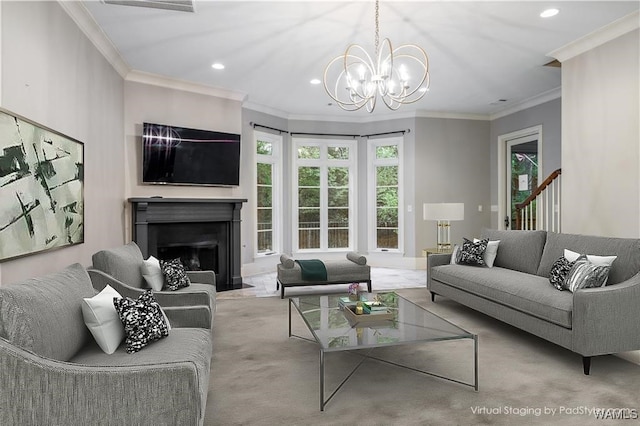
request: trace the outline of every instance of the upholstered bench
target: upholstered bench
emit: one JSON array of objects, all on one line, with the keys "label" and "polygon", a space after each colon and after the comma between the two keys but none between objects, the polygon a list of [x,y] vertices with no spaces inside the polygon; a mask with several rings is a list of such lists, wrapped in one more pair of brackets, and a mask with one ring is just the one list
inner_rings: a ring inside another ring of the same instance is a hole
[{"label": "upholstered bench", "polygon": [[326,271],[326,279],[318,280],[313,280],[303,279],[303,272],[299,263],[293,258],[286,254],[281,255],[280,260],[281,263],[277,265],[277,289],[281,289],[281,298],[284,298],[285,287],[337,284],[366,283],[368,292],[372,291],[370,268],[365,257],[353,252],[348,252],[345,260],[329,260],[323,261]]}]

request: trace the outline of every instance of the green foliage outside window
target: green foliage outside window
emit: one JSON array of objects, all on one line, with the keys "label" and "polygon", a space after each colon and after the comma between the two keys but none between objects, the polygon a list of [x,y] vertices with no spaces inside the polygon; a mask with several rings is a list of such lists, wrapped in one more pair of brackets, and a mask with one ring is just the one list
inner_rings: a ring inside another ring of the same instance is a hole
[{"label": "green foliage outside window", "polygon": [[258,140],[257,143],[257,151],[256,149],[257,154],[266,155],[272,155],[272,149],[273,147],[271,142],[262,141]]}]

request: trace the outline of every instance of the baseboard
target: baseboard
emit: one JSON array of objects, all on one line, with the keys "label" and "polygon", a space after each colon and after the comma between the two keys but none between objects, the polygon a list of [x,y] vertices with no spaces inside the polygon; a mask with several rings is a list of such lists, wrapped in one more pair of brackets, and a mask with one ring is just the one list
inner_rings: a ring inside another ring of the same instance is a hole
[{"label": "baseboard", "polygon": [[636,351],[634,351],[624,352],[616,354],[615,355],[619,357],[635,364],[640,365],[640,350]]}]

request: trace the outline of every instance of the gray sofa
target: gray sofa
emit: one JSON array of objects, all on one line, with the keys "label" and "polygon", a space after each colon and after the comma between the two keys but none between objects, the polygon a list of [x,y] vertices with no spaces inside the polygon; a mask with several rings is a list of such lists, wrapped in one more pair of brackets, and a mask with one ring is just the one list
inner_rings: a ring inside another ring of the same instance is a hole
[{"label": "gray sofa", "polygon": [[[450,264],[451,255],[443,254],[430,255],[428,259],[427,286],[435,302],[435,295],[444,296],[582,355],[584,373],[589,374],[592,356],[609,354],[640,349],[640,334],[638,330],[640,319],[640,240],[554,233],[542,231],[513,231],[483,230],[482,237],[500,241],[493,268]],[[583,254],[619,256],[612,264],[606,287],[580,289],[574,293],[558,290],[549,283],[549,274],[554,262],[563,255],[564,248]]]},{"label": "gray sofa", "polygon": [[[124,296],[136,298],[145,291],[147,285],[141,271],[144,258],[139,248],[133,241],[125,245],[114,248],[102,250],[92,255],[93,266],[88,271],[95,288],[101,291],[107,284]],[[194,310],[208,310],[210,321],[212,321],[215,313],[216,303],[216,279],[214,271],[186,271],[192,284],[174,291],[154,291],[154,295],[158,303],[166,310],[170,310],[174,307],[187,308]]]},{"label": "gray sofa", "polygon": [[[84,322],[81,305],[82,299],[97,294],[86,271],[81,264],[74,264],[59,272],[0,287],[0,375],[2,382],[0,389],[0,425],[202,425],[207,397],[212,349],[212,337],[209,330],[200,328],[172,328],[167,337],[151,343],[135,354],[126,354],[123,345],[110,355],[103,352],[95,342]],[[170,322],[172,312],[166,312]]]}]

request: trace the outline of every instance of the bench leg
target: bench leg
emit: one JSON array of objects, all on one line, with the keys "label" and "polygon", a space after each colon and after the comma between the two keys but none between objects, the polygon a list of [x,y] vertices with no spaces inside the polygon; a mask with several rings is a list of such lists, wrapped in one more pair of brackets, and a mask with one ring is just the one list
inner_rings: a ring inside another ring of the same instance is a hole
[{"label": "bench leg", "polygon": [[276,290],[279,290],[280,283],[278,279],[276,282]]},{"label": "bench leg", "polygon": [[281,285],[281,299],[284,299],[284,294],[285,286],[283,285]]},{"label": "bench leg", "polygon": [[583,362],[583,371],[585,375],[589,375],[590,373],[591,357],[589,356],[582,358]]}]

